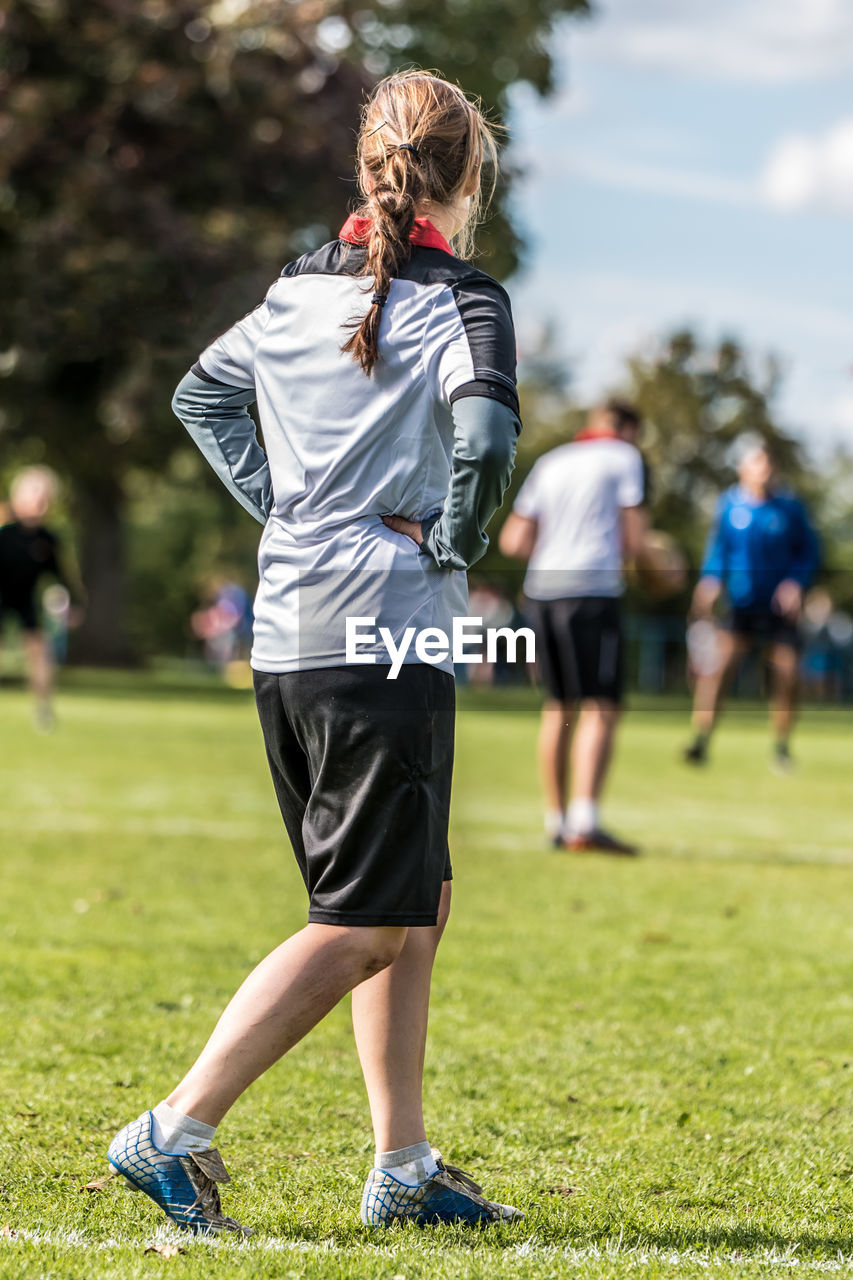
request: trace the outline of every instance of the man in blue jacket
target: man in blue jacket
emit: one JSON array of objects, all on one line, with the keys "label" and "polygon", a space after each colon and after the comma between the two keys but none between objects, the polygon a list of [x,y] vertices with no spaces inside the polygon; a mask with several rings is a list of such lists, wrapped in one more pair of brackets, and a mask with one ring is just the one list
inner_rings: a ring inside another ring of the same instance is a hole
[{"label": "man in blue jacket", "polygon": [[[694,644],[690,645],[697,674],[692,723],[696,735],[683,756],[688,763],[701,764],[707,760],[709,742],[727,683],[746,653],[756,645],[766,651],[773,678],[772,713],[775,736],[775,763],[781,770],[791,767],[789,741],[797,698],[799,641],[798,626],[804,592],[816,574],[819,546],[805,506],[795,495],[777,487],[775,463],[767,444],[758,443],[746,449],[738,469],[739,483],[724,493],[719,500],[692,606]],[[713,607],[724,590],[729,612],[715,635],[711,632]]]}]

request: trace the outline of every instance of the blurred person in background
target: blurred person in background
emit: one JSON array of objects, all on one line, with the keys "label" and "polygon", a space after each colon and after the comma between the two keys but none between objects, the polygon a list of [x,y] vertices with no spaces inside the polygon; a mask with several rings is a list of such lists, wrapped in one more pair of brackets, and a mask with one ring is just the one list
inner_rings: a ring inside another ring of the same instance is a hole
[{"label": "blurred person in background", "polygon": [[[483,627],[478,641],[484,656],[481,662],[460,664],[460,670],[472,685],[493,685],[496,681],[496,674],[501,665],[500,661],[490,662],[486,660],[486,635],[490,629],[497,629],[511,626],[516,613],[512,601],[496,584],[484,579],[469,582],[468,610],[470,619],[479,618]],[[475,632],[472,626],[467,631],[474,638]]]},{"label": "blurred person in background", "polygon": [[845,666],[849,665],[849,657],[853,640],[853,620],[846,612],[837,608],[828,591],[820,586],[812,589],[807,595],[804,603],[802,625],[804,648],[801,669],[804,682],[809,693],[825,701],[838,701],[843,695]]},{"label": "blurred person in background", "polygon": [[803,647],[800,667],[801,679],[805,692],[822,700],[830,700],[836,693],[839,670],[839,655],[831,633],[831,622],[834,612],[833,600],[824,587],[816,587],[807,593],[803,605],[801,624]]},{"label": "blurred person in background", "polygon": [[203,644],[205,660],[220,671],[225,671],[229,664],[247,659],[251,645],[252,633],[252,604],[249,595],[241,584],[226,576],[218,575],[210,580],[205,589],[206,605],[192,613],[190,623],[193,633]]},{"label": "blurred person in background", "polygon": [[[766,654],[771,676],[772,723],[775,736],[773,762],[783,772],[791,767],[790,739],[797,702],[800,641],[799,628],[804,595],[817,570],[819,554],[817,538],[804,502],[779,484],[775,459],[767,443],[750,439],[741,445],[738,482],[720,497],[691,606],[688,648],[696,673],[692,722],[695,737],[683,753],[686,763],[699,766],[707,761],[710,741],[729,682],[745,655],[756,647]],[[728,610],[718,626],[713,620],[714,608],[724,595]]]},{"label": "blurred person in background", "polygon": [[641,417],[631,404],[612,399],[590,413],[585,427],[573,440],[539,457],[524,483],[500,535],[499,549],[506,555],[529,562],[524,584],[525,612],[536,633],[537,664],[546,693],[539,734],[538,757],[545,804],[544,824],[547,839],[556,848],[632,856],[638,847],[603,829],[598,809],[611,758],[623,695],[622,562],[643,555],[648,529],[645,468],[637,446],[622,433],[637,434]]},{"label": "blurred person in background", "polygon": [[41,603],[38,592],[45,579],[53,579],[55,588],[50,601],[51,620],[74,622],[79,609],[68,609],[73,597],[80,594],[72,586],[61,562],[59,537],[45,524],[59,491],[58,478],[48,467],[34,466],[23,470],[13,480],[10,491],[9,520],[0,527],[0,636],[6,619],[12,619],[22,630],[28,682],[35,701],[35,723],[46,732],[55,726],[53,703],[54,681],[54,658],[49,637],[43,625]]}]

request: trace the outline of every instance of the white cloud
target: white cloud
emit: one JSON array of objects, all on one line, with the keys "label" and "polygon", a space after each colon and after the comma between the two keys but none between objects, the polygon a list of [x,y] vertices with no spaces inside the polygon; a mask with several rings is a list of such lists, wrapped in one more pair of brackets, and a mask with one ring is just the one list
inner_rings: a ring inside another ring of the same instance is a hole
[{"label": "white cloud", "polygon": [[715,0],[641,0],[601,0],[595,20],[586,28],[574,27],[571,40],[598,61],[660,69],[690,77],[726,79],[752,83],[785,83],[823,78],[853,71],[853,4],[848,0]]},{"label": "white cloud", "polygon": [[686,169],[571,147],[529,146],[526,157],[528,178],[551,183],[557,178],[579,179],[619,190],[644,192],[703,203],[741,207],[764,207],[781,212],[814,209],[842,216],[853,214],[853,116],[816,135],[790,134],[777,141],[754,178],[733,177],[725,174]]},{"label": "white cloud", "polygon": [[793,210],[815,207],[843,213],[853,212],[853,116],[837,123],[822,135],[795,134],[781,139],[769,156],[762,178],[762,187],[765,198],[775,208]]}]

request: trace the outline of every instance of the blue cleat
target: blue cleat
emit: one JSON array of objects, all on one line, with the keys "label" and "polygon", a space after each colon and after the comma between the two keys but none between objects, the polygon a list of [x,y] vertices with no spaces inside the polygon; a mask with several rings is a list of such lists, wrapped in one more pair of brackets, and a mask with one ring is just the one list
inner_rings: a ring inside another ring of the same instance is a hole
[{"label": "blue cleat", "polygon": [[408,1220],[422,1226],[444,1223],[456,1223],[472,1226],[484,1226],[499,1222],[518,1222],[524,1220],[525,1214],[516,1208],[487,1200],[483,1197],[481,1188],[459,1169],[444,1164],[438,1152],[433,1150],[439,1170],[424,1182],[417,1184],[406,1184],[382,1170],[372,1169],[365,1185],[361,1208],[361,1219],[367,1225],[388,1226],[397,1221]]},{"label": "blue cleat", "polygon": [[153,1118],[151,1112],[147,1112],[116,1134],[108,1150],[108,1160],[113,1169],[124,1177],[132,1186],[148,1195],[172,1221],[182,1228],[201,1234],[214,1234],[223,1229],[249,1235],[251,1231],[222,1213],[217,1183],[227,1183],[230,1179],[219,1152],[214,1148],[185,1155],[162,1152],[154,1143],[152,1136]]}]

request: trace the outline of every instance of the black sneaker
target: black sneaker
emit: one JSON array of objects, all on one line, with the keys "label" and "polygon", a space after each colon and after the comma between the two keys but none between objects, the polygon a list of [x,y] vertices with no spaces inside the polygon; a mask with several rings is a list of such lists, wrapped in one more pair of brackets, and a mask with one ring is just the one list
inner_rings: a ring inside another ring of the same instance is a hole
[{"label": "black sneaker", "polygon": [[708,759],[708,746],[707,741],[701,738],[698,738],[690,745],[683,750],[682,757],[685,762],[692,765],[702,765],[707,763]]},{"label": "black sneaker", "polygon": [[563,848],[573,852],[600,852],[620,856],[637,856],[639,852],[639,846],[622,840],[599,828],[598,828],[588,834],[580,835],[567,835],[563,841]]}]

